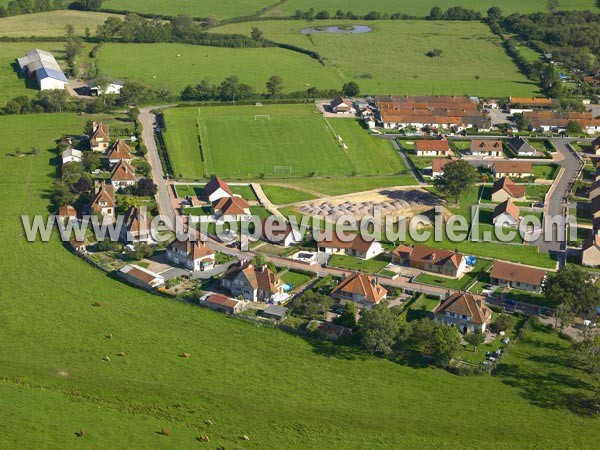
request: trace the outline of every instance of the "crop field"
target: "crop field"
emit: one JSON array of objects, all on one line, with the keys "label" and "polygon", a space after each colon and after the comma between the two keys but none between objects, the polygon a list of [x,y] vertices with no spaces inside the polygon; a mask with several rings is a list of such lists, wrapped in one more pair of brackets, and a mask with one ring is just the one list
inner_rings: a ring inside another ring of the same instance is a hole
[{"label": "crop field", "polygon": [[[315,22],[289,21],[272,21],[268,22],[238,23],[216,28],[214,32],[249,34],[252,26],[260,28],[268,38],[278,42],[285,42],[318,52],[325,59],[327,69],[336,73],[345,81],[355,80],[361,88],[362,93],[375,94],[405,94],[428,95],[434,94],[495,96],[520,95],[528,96],[537,93],[539,88],[520,73],[501,45],[499,37],[492,34],[487,25],[479,22],[419,21],[378,21],[368,22],[373,31],[358,34],[338,33],[315,33],[307,36],[301,33],[302,28],[315,26]],[[356,23],[344,21],[318,21],[319,26]],[[433,49],[440,49],[444,52],[440,57],[432,58],[425,54]],[[312,80],[313,85],[324,86],[320,81]]]},{"label": "crop field", "polygon": [[[167,149],[176,177],[187,178],[197,178],[208,177],[214,174],[232,179],[254,178],[264,176],[281,178],[316,175],[341,176],[372,174],[391,174],[404,171],[404,165],[389,141],[377,140],[370,137],[357,121],[345,119],[325,121],[313,104],[300,105],[289,105],[183,108],[167,111],[165,115],[167,131],[166,135]],[[201,157],[197,140],[198,122],[203,150]],[[347,148],[343,148],[336,139],[334,135],[341,135]],[[372,158],[364,158],[365,153],[370,154]]]},{"label": "crop field", "polygon": [[174,16],[181,14],[185,14],[194,17],[215,17],[219,20],[253,14],[270,5],[277,2],[274,0],[228,0],[224,1],[216,0],[172,0],[168,1],[160,0],[108,0],[103,3],[103,8],[109,9]]},{"label": "crop field", "polygon": [[341,88],[343,80],[338,74],[324,67],[315,60],[305,55],[278,48],[252,48],[241,49],[158,43],[160,44],[108,44],[102,47],[98,60],[98,66],[106,76],[129,80],[136,80],[156,88],[167,88],[178,94],[186,85],[199,83],[202,79],[207,78],[213,83],[218,84],[231,75],[237,75],[241,82],[253,86],[257,92],[266,92],[266,82],[271,75],[280,75],[283,80],[283,90],[287,92],[303,90],[316,83],[319,88]]},{"label": "crop field", "polygon": [[[34,80],[28,80],[21,76],[16,65],[16,58],[24,56],[26,52],[32,49],[37,48],[53,52],[58,60],[64,53],[64,44],[59,42],[3,42],[0,46],[0,104],[4,104],[5,101],[16,96],[24,95],[31,96],[37,94],[37,86]],[[1,24],[4,19],[0,19]]]},{"label": "crop field", "polygon": [[[128,448],[191,448],[198,445],[197,436],[208,435],[211,447],[243,448],[329,448],[472,447],[518,448],[544,446],[593,448],[600,437],[599,421],[571,411],[591,396],[586,375],[572,359],[570,344],[544,329],[534,330],[525,341],[516,343],[494,377],[458,377],[443,370],[401,364],[370,356],[347,347],[310,341],[270,328],[256,326],[203,309],[152,295],[115,281],[68,252],[59,241],[27,243],[24,236],[19,214],[46,214],[50,208],[48,194],[54,180],[53,140],[64,133],[77,133],[89,117],[56,114],[0,117],[1,160],[0,197],[3,207],[0,230],[5,258],[2,264],[3,284],[0,293],[0,362],[3,372],[0,382],[2,441],[4,448],[119,448],[126,442]],[[43,151],[36,157],[14,157],[9,154],[16,145],[24,149],[36,144]],[[482,434],[482,424],[493,424],[493,433]],[[170,437],[159,434],[162,429],[170,430]],[[190,358],[178,357],[183,351],[191,354]],[[363,383],[376,375],[377,383]],[[241,442],[242,435],[248,435],[251,441]],[[84,429],[84,439],[75,435]]]},{"label": "crop field", "polygon": [[[312,7],[317,12],[325,10],[333,14],[339,9],[345,12],[351,11],[356,14],[364,15],[370,11],[378,11],[382,13],[390,13],[399,12],[419,17],[426,17],[433,6],[438,6],[443,9],[457,5],[482,12],[484,16],[487,9],[493,6],[499,6],[504,14],[537,12],[546,10],[545,2],[537,0],[505,0],[501,2],[494,0],[464,0],[458,1],[452,0],[396,0],[392,2],[388,0],[371,0],[367,2],[360,0],[289,0],[267,13],[267,15],[278,16],[292,16],[297,9],[305,11]],[[596,0],[561,0],[559,9],[570,10],[596,10]]]},{"label": "crop field", "polygon": [[0,36],[22,37],[37,36],[65,36],[65,27],[68,23],[73,26],[76,34],[83,36],[87,26],[92,36],[96,34],[96,27],[101,24],[109,17],[114,15],[104,13],[69,10],[62,10],[41,13],[17,15],[0,19]]}]

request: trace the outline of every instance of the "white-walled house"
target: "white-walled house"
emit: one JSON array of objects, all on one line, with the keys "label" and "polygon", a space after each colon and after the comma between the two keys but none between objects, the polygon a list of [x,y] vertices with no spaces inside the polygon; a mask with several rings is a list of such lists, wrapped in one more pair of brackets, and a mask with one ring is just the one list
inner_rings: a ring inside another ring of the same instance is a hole
[{"label": "white-walled house", "polygon": [[233,197],[232,191],[228,184],[218,177],[213,177],[205,186],[204,190],[204,194],[208,201],[208,202],[213,203],[223,198]]},{"label": "white-walled house", "polygon": [[436,322],[459,328],[462,333],[466,333],[478,331],[484,332],[492,317],[492,311],[484,302],[482,297],[467,293],[457,292],[441,303],[433,312],[433,317]]},{"label": "white-walled house", "polygon": [[189,270],[196,272],[209,270],[213,268],[215,263],[215,252],[206,243],[199,240],[192,241],[188,240],[183,241],[175,240],[167,247],[166,256],[168,261],[176,265],[180,265]]},{"label": "white-walled house", "polygon": [[324,237],[317,241],[317,247],[318,251],[328,254],[332,254],[345,255],[367,260],[372,258],[384,252],[384,250],[380,242],[373,240],[366,240],[360,235],[353,235],[347,240],[340,239],[335,232],[332,232],[330,237]]},{"label": "white-walled house", "polygon": [[65,150],[64,150],[61,155],[62,159],[62,164],[65,164],[71,162],[81,162],[83,153],[79,150],[73,148],[69,148]]}]

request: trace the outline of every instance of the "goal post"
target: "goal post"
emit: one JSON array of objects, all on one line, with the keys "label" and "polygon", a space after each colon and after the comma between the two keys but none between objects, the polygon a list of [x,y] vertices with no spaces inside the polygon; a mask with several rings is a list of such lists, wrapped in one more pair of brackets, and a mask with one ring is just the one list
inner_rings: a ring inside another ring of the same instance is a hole
[{"label": "goal post", "polygon": [[262,120],[270,120],[270,115],[266,114],[267,115],[254,115],[255,121]]},{"label": "goal post", "polygon": [[292,166],[290,165],[276,165],[278,166],[274,166],[274,173],[279,174],[291,174],[292,172]]}]

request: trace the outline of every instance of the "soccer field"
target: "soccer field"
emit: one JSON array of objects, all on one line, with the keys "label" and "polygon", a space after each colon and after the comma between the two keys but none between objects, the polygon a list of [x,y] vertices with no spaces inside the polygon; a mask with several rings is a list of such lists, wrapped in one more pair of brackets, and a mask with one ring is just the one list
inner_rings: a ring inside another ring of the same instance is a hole
[{"label": "soccer field", "polygon": [[[238,106],[172,109],[165,113],[166,128],[165,139],[174,174],[177,178],[198,179],[217,175],[231,179],[247,179],[261,177],[279,177],[338,176],[392,174],[404,172],[406,168],[390,142],[371,138],[358,122],[352,119],[330,119],[328,123],[317,110],[314,104],[300,105]],[[201,136],[202,153],[198,144],[198,130]]]}]

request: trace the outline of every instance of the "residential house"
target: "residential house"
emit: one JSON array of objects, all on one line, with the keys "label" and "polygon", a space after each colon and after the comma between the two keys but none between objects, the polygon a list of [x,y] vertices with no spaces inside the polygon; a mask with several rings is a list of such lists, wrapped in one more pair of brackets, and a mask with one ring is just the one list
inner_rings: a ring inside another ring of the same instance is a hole
[{"label": "residential house", "polygon": [[546,277],[546,271],[539,269],[521,265],[500,261],[496,261],[490,274],[490,283],[498,286],[518,289],[540,293]]},{"label": "residential house", "polygon": [[493,215],[493,225],[496,227],[515,227],[519,224],[520,211],[518,207],[513,202],[511,197],[507,199],[495,207]]},{"label": "residential house", "polygon": [[596,197],[600,196],[600,178],[596,178],[596,179],[591,185],[589,191],[589,199],[592,199]]},{"label": "residential house", "polygon": [[204,189],[204,196],[207,198],[208,202],[213,203],[223,198],[233,197],[233,193],[229,185],[218,177],[213,177],[206,185]]},{"label": "residential house", "polygon": [[503,145],[501,140],[474,139],[470,142],[470,152],[473,156],[486,157],[503,157]]},{"label": "residential house", "polygon": [[135,286],[148,290],[153,290],[165,284],[165,281],[164,277],[138,265],[131,264],[125,266],[118,271],[119,276]]},{"label": "residential house", "polygon": [[83,153],[79,150],[78,150],[71,147],[62,152],[61,156],[63,165],[70,162],[76,162],[80,163],[82,161],[82,157]]},{"label": "residential house", "polygon": [[150,244],[155,242],[152,232],[152,221],[147,211],[147,207],[142,207],[130,206],[125,214],[123,225],[121,229],[120,241],[127,243],[148,243]]},{"label": "residential house", "polygon": [[342,97],[339,97],[331,101],[330,105],[333,112],[337,114],[346,115],[352,115],[356,114],[356,110],[353,105],[351,101]]},{"label": "residential house", "polygon": [[443,139],[433,139],[417,140],[415,143],[415,149],[417,156],[448,156],[450,150],[449,143],[447,139],[441,138]]},{"label": "residential house", "polygon": [[410,265],[410,256],[412,252],[412,247],[402,244],[392,251],[391,256],[391,261],[393,264],[404,265]]},{"label": "residential house", "polygon": [[235,314],[241,312],[243,307],[243,303],[239,301],[226,296],[221,294],[216,293],[214,294],[209,294],[204,296],[199,299],[199,304],[215,311],[227,314]]},{"label": "residential house", "polygon": [[173,241],[166,249],[166,257],[168,262],[185,267],[187,269],[195,272],[211,270],[215,264],[215,253],[205,242],[198,240],[187,240],[183,241],[177,240]]},{"label": "residential house", "polygon": [[581,260],[582,265],[591,267],[600,266],[600,234],[593,233],[582,243]]},{"label": "residential house", "polygon": [[101,94],[110,95],[108,94],[118,95],[125,84],[120,80],[115,79],[103,81],[102,83],[99,83],[100,80],[94,79],[87,82],[87,85],[90,91],[91,95],[96,96]]},{"label": "residential house", "polygon": [[593,219],[596,219],[600,218],[600,196],[592,198],[590,206],[591,215]]},{"label": "residential house", "polygon": [[255,302],[260,301],[274,303],[278,303],[282,301],[287,297],[284,293],[284,283],[279,277],[266,266],[257,267],[243,260],[231,265],[221,279],[221,283],[222,287],[230,292],[232,296],[236,297],[241,296],[247,300]]},{"label": "residential house", "polygon": [[600,155],[600,136],[598,137],[596,137],[591,143],[591,152],[597,156]]},{"label": "residential house", "polygon": [[510,148],[514,151],[517,156],[522,157],[534,157],[536,153],[536,149],[527,142],[524,138],[520,136],[516,136],[508,140],[508,144]]},{"label": "residential house", "polygon": [[213,210],[215,218],[225,221],[230,221],[242,219],[243,217],[251,214],[248,202],[244,199],[238,196],[234,196],[232,197],[224,197],[213,202]]},{"label": "residential house", "polygon": [[263,311],[261,315],[266,318],[272,319],[276,321],[281,321],[286,317],[288,312],[288,308],[278,305],[272,305],[267,306]]},{"label": "residential house", "polygon": [[484,332],[492,317],[492,311],[484,302],[482,297],[467,293],[461,293],[459,292],[452,295],[441,303],[433,312],[433,318],[437,322],[458,328],[463,333],[475,332],[476,331]]},{"label": "residential house", "polygon": [[549,98],[529,97],[531,98],[517,97],[509,97],[509,111],[510,115],[517,113],[521,113],[533,111],[535,109],[545,109],[554,107],[558,105],[558,101],[555,99]]},{"label": "residential house", "polygon": [[327,254],[332,254],[353,256],[365,260],[370,259],[384,251],[381,243],[375,240],[367,240],[357,234],[343,240],[339,238],[335,232],[330,232],[331,236],[324,236],[317,241],[317,248],[319,252],[323,252]]},{"label": "residential house", "polygon": [[447,164],[456,160],[457,159],[439,158],[434,158],[432,161],[432,178],[435,178],[442,177],[444,168]]},{"label": "residential house", "polygon": [[112,167],[121,161],[124,161],[130,164],[131,162],[131,155],[130,146],[122,140],[118,139],[116,142],[111,145],[108,151],[107,155],[110,167]]},{"label": "residential house", "polygon": [[124,160],[120,160],[119,162],[115,164],[111,171],[111,182],[113,186],[117,189],[135,185],[136,181],[135,168],[134,170],[133,166]]},{"label": "residential house", "polygon": [[557,132],[563,132],[567,129],[569,122],[574,122],[578,123],[586,134],[594,134],[600,132],[600,119],[595,118],[590,111],[578,112],[535,111],[523,113],[529,120],[533,129],[540,129],[546,132],[550,131]]},{"label": "residential house", "polygon": [[91,214],[99,214],[103,217],[103,221],[115,221],[115,210],[114,189],[112,185],[104,182],[96,184],[90,208]]},{"label": "residential house", "polygon": [[524,201],[526,197],[526,187],[522,185],[517,185],[509,177],[503,177],[494,182],[491,192],[491,200],[494,202],[503,202],[509,199],[516,201]]},{"label": "residential house", "polygon": [[77,218],[77,212],[75,208],[73,206],[69,205],[64,205],[66,206],[61,206],[58,210],[57,215],[58,219],[64,222],[66,220],[70,221],[72,220],[76,220]]},{"label": "residential house", "polygon": [[288,247],[303,242],[303,237],[299,230],[293,227],[282,218],[281,221],[270,220],[266,219],[262,221],[262,239],[268,242]]},{"label": "residential house", "polygon": [[434,249],[420,245],[414,245],[411,249],[408,259],[411,267],[455,278],[461,278],[467,267],[466,258],[462,253],[439,249]]},{"label": "residential house", "polygon": [[331,296],[335,298],[349,300],[368,306],[379,303],[387,298],[387,290],[380,285],[375,277],[372,277],[364,273],[355,273],[344,278],[331,292]]},{"label": "residential house", "polygon": [[109,124],[104,125],[101,121],[97,123],[95,121],[92,126],[92,133],[90,136],[90,148],[94,151],[100,151],[105,152],[108,148],[110,141]]},{"label": "residential house", "polygon": [[492,172],[495,178],[509,177],[514,178],[520,178],[533,176],[533,172],[531,163],[523,161],[498,161],[493,164],[492,168]]}]

